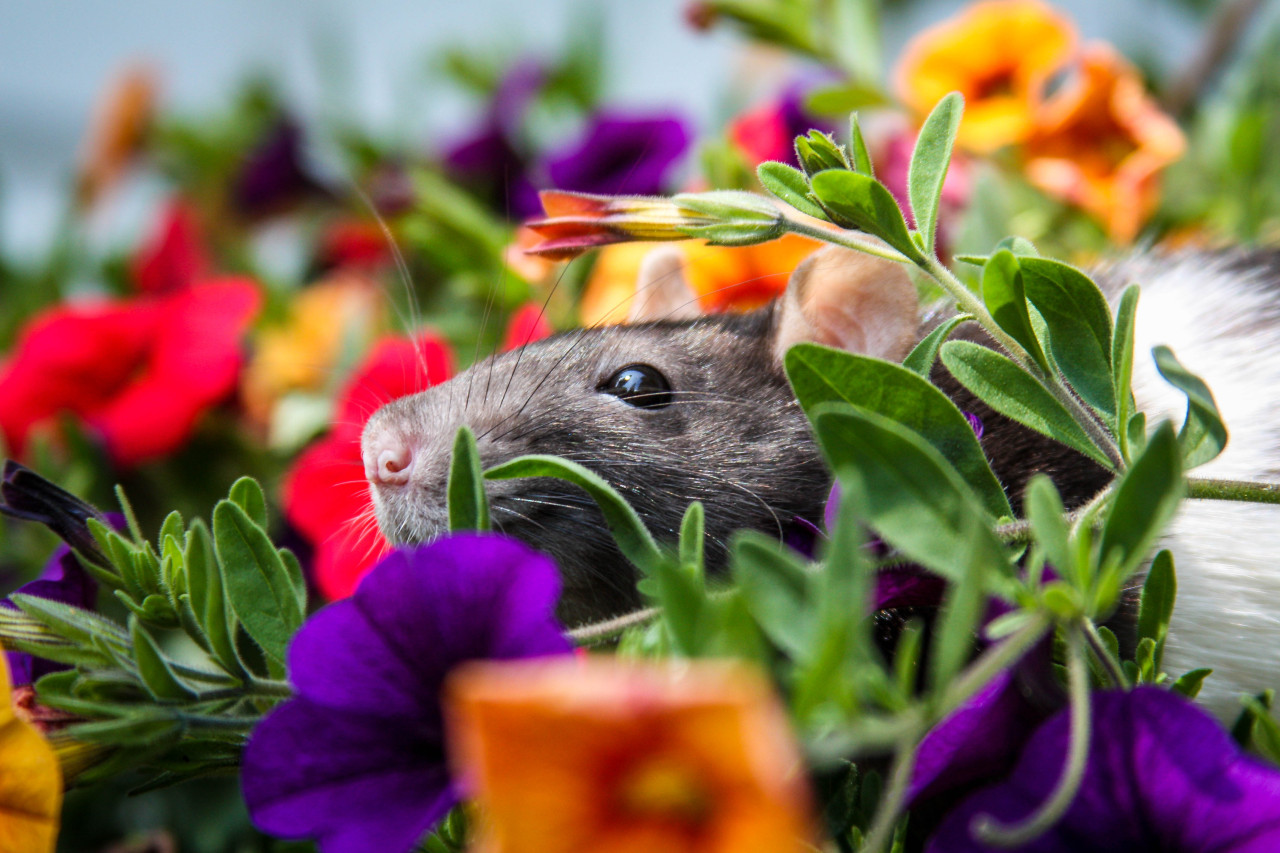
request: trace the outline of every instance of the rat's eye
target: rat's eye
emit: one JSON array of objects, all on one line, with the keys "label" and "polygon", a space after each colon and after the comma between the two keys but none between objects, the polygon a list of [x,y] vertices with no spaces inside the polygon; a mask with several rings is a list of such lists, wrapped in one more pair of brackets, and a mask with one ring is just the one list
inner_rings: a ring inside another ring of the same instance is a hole
[{"label": "rat's eye", "polygon": [[631,364],[617,371],[600,386],[599,390],[618,397],[631,405],[642,408],[660,408],[669,404],[672,398],[671,387],[666,378],[654,367],[643,364]]}]

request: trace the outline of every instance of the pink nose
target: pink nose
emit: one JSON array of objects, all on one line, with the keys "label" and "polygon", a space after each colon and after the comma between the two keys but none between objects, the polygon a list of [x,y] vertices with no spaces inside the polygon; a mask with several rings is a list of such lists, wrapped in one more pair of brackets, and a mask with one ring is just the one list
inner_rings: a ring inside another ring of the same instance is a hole
[{"label": "pink nose", "polygon": [[413,467],[414,460],[413,451],[403,439],[393,435],[382,433],[367,437],[362,448],[362,455],[366,478],[370,483],[382,485],[402,485],[409,482]]}]

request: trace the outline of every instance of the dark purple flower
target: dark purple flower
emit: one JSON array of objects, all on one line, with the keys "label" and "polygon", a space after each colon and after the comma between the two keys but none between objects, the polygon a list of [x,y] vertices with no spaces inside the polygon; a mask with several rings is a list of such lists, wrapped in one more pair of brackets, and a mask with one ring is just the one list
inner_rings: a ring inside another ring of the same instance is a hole
[{"label": "dark purple flower", "polygon": [[[1280,770],[1244,753],[1209,715],[1180,696],[1156,687],[1141,687],[1129,692],[1105,691],[1091,695],[1093,730],[1084,778],[1068,811],[1047,833],[1015,850],[1036,853],[1165,851],[1239,853],[1280,850]],[[970,796],[950,814],[926,849],[935,853],[961,853],[997,850],[973,839],[969,830],[977,817],[988,814],[1005,823],[1017,823],[1044,803],[1061,774],[1068,746],[1070,716],[1064,711],[1049,719],[1029,741],[1011,775],[1002,782]]]},{"label": "dark purple flower", "polygon": [[641,118],[608,111],[594,116],[580,139],[568,148],[547,158],[546,171],[553,186],[561,190],[614,195],[658,195],[668,189],[672,171],[690,144],[690,134],[681,120],[672,114]]},{"label": "dark purple flower", "polygon": [[289,648],[290,677],[298,694],[266,716],[254,732],[243,757],[243,790],[253,821],[264,832],[287,838],[316,838],[323,853],[401,853],[409,850],[458,799],[447,773],[439,691],[446,674],[462,660],[521,658],[569,652],[570,646],[552,616],[559,591],[559,576],[552,561],[517,542],[492,534],[463,534],[390,554],[366,576],[352,597],[326,607],[304,624]]},{"label": "dark purple flower", "polygon": [[980,440],[983,436],[984,432],[984,425],[981,419],[978,415],[967,411],[962,411],[963,415],[969,423],[974,432],[976,437]]},{"label": "dark purple flower", "polygon": [[[98,588],[97,583],[82,566],[69,547],[61,545],[55,551],[38,578],[23,585],[15,592],[60,602],[91,611],[96,605]],[[30,684],[47,674],[69,668],[69,665],[34,656],[25,652],[8,651],[6,655],[14,687]],[[0,602],[0,606],[17,609],[8,599]]]},{"label": "dark purple flower", "polygon": [[71,546],[99,565],[108,566],[109,562],[101,552],[87,526],[88,519],[95,518],[107,524],[107,518],[91,505],[13,460],[5,460],[0,487],[0,513],[19,519],[43,524]]},{"label": "dark purple flower", "polygon": [[239,211],[250,217],[269,215],[322,188],[304,168],[302,157],[302,129],[292,118],[284,117],[277,122],[245,159],[235,180],[232,192],[234,204]]}]

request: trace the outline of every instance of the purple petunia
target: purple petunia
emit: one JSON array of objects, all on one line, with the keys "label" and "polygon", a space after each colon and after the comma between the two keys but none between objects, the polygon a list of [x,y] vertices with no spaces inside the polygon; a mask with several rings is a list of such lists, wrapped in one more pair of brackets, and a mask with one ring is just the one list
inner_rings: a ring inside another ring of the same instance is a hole
[{"label": "purple petunia", "polygon": [[549,156],[545,167],[553,187],[567,191],[622,195],[654,195],[663,193],[669,187],[671,174],[690,144],[690,135],[683,122],[673,114],[644,117],[605,112],[595,115],[579,140],[567,149]]},{"label": "purple petunia", "polygon": [[[38,578],[21,586],[16,592],[56,601],[86,610],[95,609],[98,591],[97,581],[83,568],[68,546],[62,544],[55,551]],[[69,668],[69,665],[34,656],[24,652],[8,651],[6,655],[13,686],[32,684],[44,675]],[[17,608],[6,599],[0,606]],[[113,517],[112,524],[118,528],[123,528],[123,519],[117,524]]]},{"label": "purple petunia", "polygon": [[460,662],[475,659],[508,659],[567,653],[571,647],[552,616],[560,588],[555,563],[515,541],[493,534],[464,534],[389,555],[366,576],[353,596],[319,611],[299,631],[289,649],[290,678],[298,694],[266,716],[254,732],[243,757],[243,790],[253,821],[263,831],[282,837],[317,839],[323,853],[398,853],[409,850],[458,799],[447,772],[439,693],[446,674]]},{"label": "purple petunia", "polygon": [[235,179],[231,197],[238,211],[251,217],[271,215],[313,193],[322,192],[321,185],[308,173],[303,160],[303,135],[301,126],[290,117],[282,117],[274,124],[255,148],[248,153]]},{"label": "purple petunia", "polygon": [[[1043,835],[1015,849],[1024,853],[1063,853],[1082,850],[1123,853],[1148,850],[1179,851],[1183,853],[1259,853],[1280,849],[1280,770],[1244,753],[1214,719],[1180,696],[1159,688],[1141,687],[1128,692],[1106,691],[1091,695],[1093,730],[1083,782],[1065,815]],[[1005,780],[965,799],[944,821],[926,849],[932,853],[972,853],[997,850],[972,838],[971,827],[977,817],[988,814],[1005,823],[1016,823],[1035,811],[1048,797],[1063,768],[1068,745],[1070,716],[1063,710],[1038,729],[1024,749],[1015,769]]]}]

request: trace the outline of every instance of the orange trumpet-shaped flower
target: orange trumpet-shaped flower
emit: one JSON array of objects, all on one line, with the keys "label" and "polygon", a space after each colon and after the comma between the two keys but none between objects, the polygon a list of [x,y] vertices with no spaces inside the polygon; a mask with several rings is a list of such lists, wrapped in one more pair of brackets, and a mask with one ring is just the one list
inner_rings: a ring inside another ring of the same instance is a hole
[{"label": "orange trumpet-shaped flower", "polygon": [[1158,203],[1158,173],[1181,156],[1186,146],[1184,135],[1173,120],[1163,112],[1147,94],[1137,70],[1107,44],[1092,44],[1084,50],[1078,75],[1047,104],[1026,147],[1028,177],[1048,193],[1079,206],[1100,219],[1113,239],[1124,242],[1132,240]]},{"label": "orange trumpet-shaped flower", "polygon": [[[702,242],[691,241],[678,247],[685,257],[684,274],[704,310],[711,312],[730,310],[748,310],[761,306],[784,292],[789,275],[801,261],[822,245],[817,241],[791,233],[772,242],[742,247],[713,246]],[[585,289],[579,309],[581,322],[585,325],[621,323],[628,316],[642,259],[653,247],[641,243],[606,247],[602,251]]]},{"label": "orange trumpet-shaped flower", "polygon": [[482,813],[481,848],[489,853],[647,853],[652,850],[667,853],[781,853],[812,849],[813,831],[801,763],[783,713],[764,677],[744,665],[726,662],[623,663],[615,659],[589,658],[582,660],[473,663],[455,672],[445,690],[451,753],[463,782],[477,799]]},{"label": "orange trumpet-shaped flower", "polygon": [[906,48],[897,67],[896,87],[905,105],[923,117],[947,93],[959,90],[965,97],[965,114],[957,134],[957,143],[970,151],[983,154],[1026,139],[1032,131],[1047,79],[1067,62],[1074,48],[1076,35],[1069,21],[1038,0],[986,0],[920,34]]},{"label": "orange trumpet-shaped flower", "polygon": [[55,847],[62,800],[62,780],[57,758],[49,744],[33,727],[16,716],[13,708],[8,663],[4,654],[0,654],[0,853],[52,853]]},{"label": "orange trumpet-shaped flower", "polygon": [[77,196],[81,207],[89,207],[121,176],[129,162],[140,149],[150,126],[156,99],[156,84],[151,69],[141,65],[126,68],[110,84],[99,103],[83,144],[82,163],[78,177]]}]

